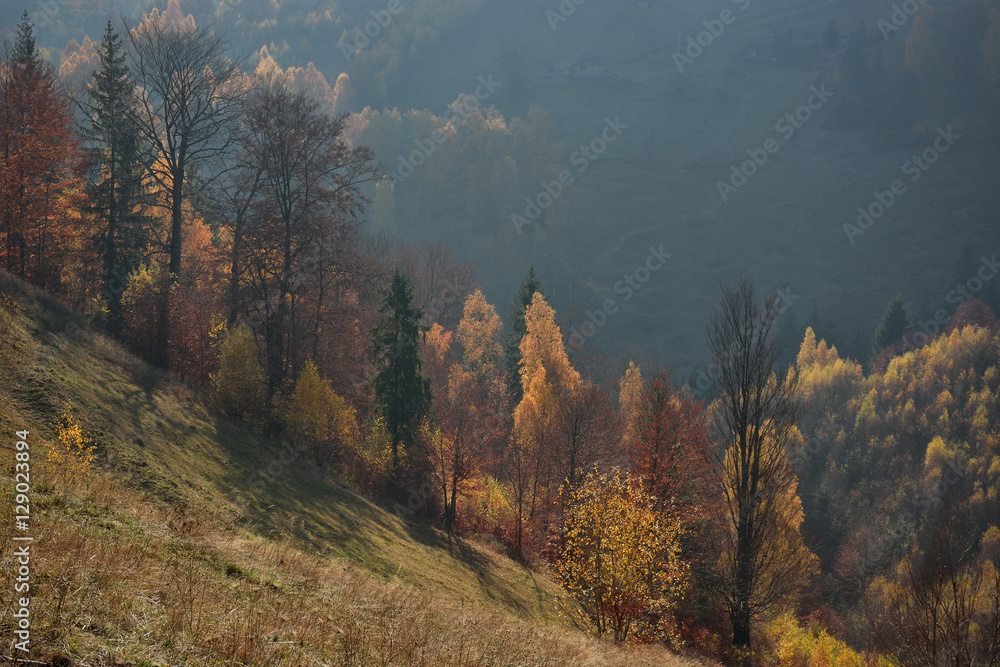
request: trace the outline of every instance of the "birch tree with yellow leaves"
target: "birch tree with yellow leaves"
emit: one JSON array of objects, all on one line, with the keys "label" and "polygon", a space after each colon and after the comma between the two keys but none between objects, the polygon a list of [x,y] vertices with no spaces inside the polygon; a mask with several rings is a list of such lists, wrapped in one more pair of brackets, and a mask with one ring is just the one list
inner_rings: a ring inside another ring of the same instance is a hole
[{"label": "birch tree with yellow leaves", "polygon": [[611,635],[616,643],[628,640],[653,641],[674,638],[673,608],[688,588],[688,565],[681,560],[681,525],[679,519],[667,517],[657,509],[657,499],[645,491],[641,480],[633,479],[617,471],[610,475],[600,474],[595,470],[588,475],[577,488],[563,487],[565,510],[562,548],[556,570],[560,580],[570,597],[565,612],[575,623],[599,636]]}]

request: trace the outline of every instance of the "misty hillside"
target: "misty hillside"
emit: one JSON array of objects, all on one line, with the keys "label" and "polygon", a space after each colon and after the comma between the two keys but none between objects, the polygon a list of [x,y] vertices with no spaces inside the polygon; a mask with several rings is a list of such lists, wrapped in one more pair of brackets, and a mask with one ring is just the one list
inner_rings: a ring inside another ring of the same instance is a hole
[{"label": "misty hillside", "polygon": [[[904,13],[901,29],[894,25],[892,4],[770,0],[679,4],[661,1],[586,3],[564,18],[556,1],[407,0],[366,47],[356,35],[377,10],[366,3],[237,1],[180,3],[162,10],[214,22],[248,64],[295,71],[296,83],[325,98],[332,111],[359,113],[355,137],[371,146],[396,185],[376,198],[370,225],[409,240],[445,240],[462,260],[472,261],[491,301],[506,303],[529,265],[534,265],[567,325],[578,328],[610,298],[620,307],[586,342],[598,351],[613,354],[624,345],[687,374],[706,358],[701,334],[718,286],[750,269],[763,287],[788,290],[792,307],[783,317],[788,347],[811,325],[859,357],[888,297],[903,292],[924,316],[936,311],[961,275],[964,247],[989,248],[998,241],[995,224],[998,126],[979,44],[988,26],[988,11],[945,0],[930,3],[938,67],[922,75],[906,59],[914,18]],[[83,35],[96,43],[108,15],[139,21],[144,4],[60,2],[53,18],[39,21],[39,41],[73,78],[85,75]],[[460,95],[476,95],[476,110],[500,124],[479,126],[476,115],[453,114],[455,133],[409,175],[401,160],[419,152]],[[723,198],[717,186],[770,137],[782,148],[743,185]],[[856,237],[844,230],[898,178],[908,190],[870,230]],[[861,22],[871,31],[867,56],[880,70],[855,86],[844,58]],[[934,143],[938,129],[950,127],[960,140],[927,171],[903,174],[904,164]],[[573,179],[563,194],[526,226],[512,223],[565,169]],[[619,281],[645,264],[651,245],[673,255],[639,290],[626,291]],[[607,118],[628,126],[592,161],[579,150],[601,136]],[[728,9],[734,18],[700,55],[688,43]],[[814,86],[830,93],[804,122],[780,122],[808,101]],[[748,59],[748,46],[759,33],[775,35],[775,58]],[[581,55],[599,71],[580,75],[556,69]],[[21,7],[12,5],[2,16],[12,30]],[[839,27],[835,44],[821,37],[831,20]]]}]

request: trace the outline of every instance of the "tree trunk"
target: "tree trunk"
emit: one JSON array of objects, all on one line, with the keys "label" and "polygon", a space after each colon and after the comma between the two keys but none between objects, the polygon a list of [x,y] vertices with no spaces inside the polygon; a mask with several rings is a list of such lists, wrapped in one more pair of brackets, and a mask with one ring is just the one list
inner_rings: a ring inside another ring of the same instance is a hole
[{"label": "tree trunk", "polygon": [[453,471],[451,483],[451,495],[450,502],[446,509],[446,519],[445,517],[446,530],[449,534],[453,532],[457,509],[457,481],[458,483],[457,466]]},{"label": "tree trunk", "polygon": [[732,623],[733,635],[733,645],[737,647],[750,648],[750,638],[751,614],[750,610],[751,586],[751,564],[753,553],[749,538],[752,524],[745,511],[741,511],[741,519],[737,529],[736,561],[737,579],[735,583],[736,593],[736,599],[730,614]]},{"label": "tree trunk", "polygon": [[751,620],[749,610],[746,606],[730,611],[730,617],[733,633],[733,647],[749,648],[751,644],[751,638],[750,634],[751,626]]},{"label": "tree trunk", "polygon": [[228,326],[231,327],[235,324],[238,314],[239,294],[239,281],[241,268],[239,261],[242,243],[243,227],[242,220],[237,220],[234,225],[232,250],[231,255],[231,272],[229,290],[230,311],[228,319]]},{"label": "tree trunk", "polygon": [[272,380],[272,389],[277,388],[284,379],[286,370],[284,326],[289,313],[291,267],[292,257],[291,250],[292,244],[291,221],[285,216],[282,252],[282,274],[279,282],[277,311],[275,317],[273,343],[270,358],[269,369]]},{"label": "tree trunk", "polygon": [[319,274],[318,289],[318,293],[316,298],[315,317],[313,336],[313,350],[312,355],[314,360],[319,360],[320,342],[322,331],[322,308],[325,295],[325,288],[322,270]]},{"label": "tree trunk", "polygon": [[26,252],[27,214],[25,204],[26,194],[24,186],[24,175],[22,170],[21,177],[21,184],[18,189],[19,196],[20,220],[19,218],[20,230],[18,237],[20,266],[19,267],[19,275],[22,279],[26,279]]},{"label": "tree trunk", "polygon": [[121,308],[121,289],[116,289],[112,287],[117,275],[117,251],[116,240],[119,233],[119,216],[118,212],[116,180],[117,175],[116,166],[116,156],[114,146],[112,146],[110,164],[110,196],[108,210],[108,228],[105,243],[104,271],[105,275],[105,288],[108,299],[109,316],[108,323],[110,332],[116,336],[120,331],[122,315]]},{"label": "tree trunk", "polygon": [[182,245],[182,200],[184,176],[184,167],[178,167],[172,175],[171,202],[171,228],[169,270],[172,280],[176,280],[181,271]]},{"label": "tree trunk", "polygon": [[181,269],[182,245],[182,198],[184,175],[184,166],[179,166],[172,172],[171,203],[171,232],[169,244],[169,257],[168,278],[163,288],[163,293],[161,297],[158,316],[156,350],[157,364],[164,368],[168,368],[170,361],[169,355],[170,325],[169,308],[171,288],[178,283]]},{"label": "tree trunk", "polygon": [[280,369],[280,324],[273,305],[273,299],[269,299],[265,306],[265,354],[267,362],[267,368],[269,383],[269,390],[272,395],[279,386],[278,376]]}]

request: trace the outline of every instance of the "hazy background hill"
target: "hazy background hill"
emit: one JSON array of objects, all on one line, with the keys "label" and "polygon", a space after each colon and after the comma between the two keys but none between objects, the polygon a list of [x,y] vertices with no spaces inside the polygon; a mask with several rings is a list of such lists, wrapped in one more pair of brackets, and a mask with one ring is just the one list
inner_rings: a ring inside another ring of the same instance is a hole
[{"label": "hazy background hill", "polygon": [[[159,7],[168,13],[213,22],[247,58],[248,67],[301,68],[296,81],[325,98],[335,111],[359,113],[355,139],[371,144],[389,173],[431,136],[460,94],[474,94],[481,76],[501,84],[479,104],[484,118],[453,116],[453,132],[412,175],[380,193],[371,216],[373,226],[407,239],[446,239],[459,257],[473,262],[491,301],[506,304],[528,265],[534,264],[566,325],[578,326],[610,297],[620,307],[588,342],[598,351],[619,350],[626,341],[635,351],[671,364],[686,376],[704,356],[702,329],[719,285],[749,269],[763,288],[783,288],[793,297],[783,322],[789,347],[796,346],[807,323],[855,357],[866,357],[868,341],[889,295],[903,293],[923,317],[946,305],[946,294],[997,247],[998,104],[981,73],[984,20],[977,36],[954,37],[970,4],[934,0],[932,68],[905,60],[915,18],[884,38],[878,23],[892,21],[893,3],[754,1],[745,3],[585,2],[563,18],[555,0],[403,0],[384,28],[374,23],[370,12],[388,11],[388,3],[308,1],[179,2]],[[46,4],[6,2],[0,23],[10,29],[23,8],[35,13],[39,41],[69,75],[83,70],[84,36],[95,40],[106,18],[122,16],[134,24],[153,3],[56,1]],[[879,71],[862,104],[840,64],[860,21],[872,31],[870,60]],[[722,201],[716,184],[771,136],[782,148],[727,201]],[[843,228],[896,179],[904,179],[908,191],[863,235],[851,240]],[[915,183],[900,172],[905,162],[931,145],[938,129],[951,126],[961,139]],[[574,182],[520,234],[511,220],[564,169]],[[673,54],[728,8],[735,18],[681,73]],[[814,85],[835,93],[790,139],[775,130],[775,123],[804,103]],[[614,285],[645,263],[650,246],[662,246],[673,258],[628,299]],[[608,117],[629,126],[584,172],[571,160],[576,150],[598,137]],[[748,60],[749,34],[776,34],[778,60]],[[552,68],[580,51],[606,75],[565,76]],[[837,42],[824,45],[821,35],[832,18],[840,29]],[[359,52],[351,45],[365,24],[375,36]],[[973,266],[961,258],[966,245],[974,250]],[[954,44],[976,42],[959,54]]]}]

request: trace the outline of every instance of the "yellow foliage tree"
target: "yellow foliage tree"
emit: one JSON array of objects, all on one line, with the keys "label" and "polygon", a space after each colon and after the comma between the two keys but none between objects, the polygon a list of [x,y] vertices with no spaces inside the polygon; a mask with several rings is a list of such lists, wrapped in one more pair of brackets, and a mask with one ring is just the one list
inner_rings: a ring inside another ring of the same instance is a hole
[{"label": "yellow foliage tree", "polygon": [[378,494],[384,493],[388,487],[392,476],[393,464],[392,440],[388,433],[384,417],[378,416],[371,420],[364,438],[359,439],[353,451],[353,463],[348,474],[351,479],[361,486]]},{"label": "yellow foliage tree", "polygon": [[[435,385],[446,384],[448,369],[448,356],[454,334],[435,321],[424,335],[420,345],[420,351],[424,372],[431,377]],[[440,394],[440,390],[436,385],[433,393]]]},{"label": "yellow foliage tree", "polygon": [[512,526],[515,519],[514,510],[508,490],[504,484],[495,477],[488,475],[482,475],[472,484],[467,492],[466,506],[469,517],[469,526],[475,532],[494,535],[499,538],[505,537],[504,532],[507,526]]},{"label": "yellow foliage tree", "polygon": [[640,368],[630,361],[619,385],[619,401],[620,411],[623,421],[622,451],[630,451],[636,436],[635,432],[636,422],[640,411],[643,386]]},{"label": "yellow foliage tree", "polygon": [[53,443],[49,450],[46,458],[47,462],[54,465],[55,476],[63,482],[74,484],[88,481],[91,472],[94,456],[94,448],[90,439],[85,435],[79,422],[73,414],[71,406],[67,403],[61,416],[56,425],[57,437],[57,442]]},{"label": "yellow foliage tree", "polygon": [[524,394],[557,391],[561,389],[574,389],[580,384],[580,375],[571,365],[565,350],[561,333],[555,321],[555,312],[547,303],[541,292],[535,292],[525,314],[526,333],[520,344],[522,356],[520,370]]},{"label": "yellow foliage tree", "polygon": [[503,324],[494,307],[487,302],[481,290],[477,289],[465,302],[462,319],[458,327],[458,340],[462,347],[462,355],[461,370],[487,382],[495,378],[503,356],[503,350],[500,340]]},{"label": "yellow foliage tree", "polygon": [[[847,407],[864,386],[864,375],[860,364],[850,359],[841,359],[835,346],[828,346],[825,340],[817,341],[812,328],[807,328],[794,367],[790,369],[787,381],[796,385],[798,399],[804,404],[822,406],[828,417],[828,425],[843,423],[848,420]],[[806,413],[799,419],[799,430],[808,437],[820,427],[824,414]]]},{"label": "yellow foliage tree", "polygon": [[293,435],[316,449],[316,453],[321,461],[328,459],[338,447],[353,447],[358,439],[358,429],[355,410],[340,396],[334,392],[328,380],[319,374],[313,362],[309,359],[300,372],[285,412],[285,423]]},{"label": "yellow foliage tree", "polygon": [[871,667],[893,667],[889,660],[880,660],[875,656],[861,654],[855,651],[843,641],[834,637],[816,621],[811,622],[808,628],[801,627],[792,612],[784,612],[764,625],[763,631],[773,654],[769,656],[761,656],[763,664],[775,667],[856,667],[860,665],[871,665]]},{"label": "yellow foliage tree", "polygon": [[[530,466],[528,474],[522,481],[530,480],[529,514],[533,518],[540,484],[547,491],[550,485],[542,477],[545,472],[546,449],[552,442],[558,429],[561,413],[572,401],[581,384],[580,374],[573,368],[566,353],[561,333],[555,321],[555,311],[549,306],[540,292],[536,292],[525,312],[526,332],[520,344],[521,355],[520,368],[523,397],[514,412],[514,426],[515,446]],[[524,493],[515,489],[520,513]]]},{"label": "yellow foliage tree", "polygon": [[683,596],[688,586],[688,565],[680,558],[682,529],[679,520],[667,518],[656,510],[656,499],[645,491],[640,480],[633,480],[617,471],[611,475],[600,474],[595,469],[576,490],[568,490],[562,548],[557,567],[558,577],[572,599],[567,612],[575,622],[599,636],[611,634],[615,641],[674,639],[672,609]]},{"label": "yellow foliage tree", "polygon": [[219,346],[219,371],[211,378],[216,390],[216,399],[221,407],[226,411],[246,419],[263,416],[263,408],[265,404],[267,376],[258,359],[258,351],[252,334],[247,326],[241,325],[228,332]]},{"label": "yellow foliage tree", "polygon": [[[503,429],[503,413],[510,414],[504,396],[506,385],[500,370],[503,352],[501,344],[502,323],[493,306],[488,303],[479,289],[465,300],[462,317],[457,329],[457,337],[460,344],[460,357],[448,370],[447,391],[437,393],[435,399],[437,425],[425,424],[422,429],[422,435],[429,448],[445,508],[443,524],[446,530],[452,530],[457,516],[457,498],[472,482],[479,468],[490,456],[492,448]],[[444,354],[450,347],[451,333],[444,334],[436,323],[427,337],[430,352],[441,349],[441,355],[424,355],[427,368],[443,367]],[[431,345],[433,336],[443,343]]]}]

